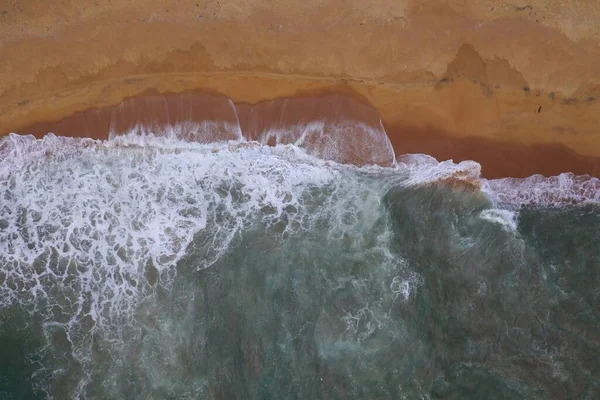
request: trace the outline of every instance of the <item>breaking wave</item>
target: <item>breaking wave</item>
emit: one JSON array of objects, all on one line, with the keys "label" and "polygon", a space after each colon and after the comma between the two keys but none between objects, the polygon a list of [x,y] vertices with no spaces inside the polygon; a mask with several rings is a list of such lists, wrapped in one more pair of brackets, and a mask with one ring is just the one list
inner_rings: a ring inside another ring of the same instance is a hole
[{"label": "breaking wave", "polygon": [[[526,346],[541,346],[537,331],[525,326],[517,345],[504,349],[509,359],[488,362],[489,375],[481,376],[469,369],[497,339],[487,338],[483,325],[496,332],[519,302],[512,288],[521,293],[532,279],[522,271],[547,267],[563,261],[537,242],[536,227],[545,218],[568,218],[551,212],[534,219],[542,209],[568,210],[571,224],[598,202],[600,185],[596,178],[566,174],[555,177],[483,180],[480,165],[472,161],[455,163],[417,154],[396,157],[378,117],[357,105],[347,105],[359,118],[350,118],[348,111],[308,121],[286,110],[311,107],[301,103],[236,106],[219,98],[220,111],[200,124],[188,116],[133,123],[123,115],[137,115],[136,104],[124,104],[108,118],[112,123],[109,140],[75,139],[48,134],[42,139],[12,134],[0,140],[0,337],[19,337],[13,322],[23,317],[30,350],[25,356],[31,393],[52,398],[194,398],[198,397],[239,398],[263,390],[276,397],[293,377],[294,393],[327,393],[332,386],[340,398],[363,397],[368,392],[387,397],[466,391],[456,379],[482,379],[517,397],[536,396],[538,386],[551,393],[551,383],[516,382],[510,362]],[[474,353],[449,351],[450,368],[430,353],[431,346],[452,347],[455,342],[419,316],[429,313],[450,332],[459,324],[472,335]],[[574,390],[563,367],[576,348],[568,344],[556,351],[535,349],[528,360],[540,360],[546,375],[564,378],[564,394]],[[563,298],[559,291],[539,289],[536,300],[550,314]],[[436,377],[420,376],[417,360],[423,359]],[[449,289],[438,285],[437,275],[462,282]],[[536,310],[524,310],[523,325],[540,318]],[[499,320],[487,314],[496,300],[502,303]],[[280,114],[279,122],[264,126],[263,115]],[[493,279],[496,273],[513,282],[503,287]],[[259,389],[256,378],[269,375],[273,377]],[[574,370],[591,375],[587,366],[569,366]],[[306,382],[298,377],[297,370],[306,371]],[[398,386],[379,381],[385,375]],[[444,316],[457,312],[455,323]],[[307,114],[319,115],[319,106]]]}]

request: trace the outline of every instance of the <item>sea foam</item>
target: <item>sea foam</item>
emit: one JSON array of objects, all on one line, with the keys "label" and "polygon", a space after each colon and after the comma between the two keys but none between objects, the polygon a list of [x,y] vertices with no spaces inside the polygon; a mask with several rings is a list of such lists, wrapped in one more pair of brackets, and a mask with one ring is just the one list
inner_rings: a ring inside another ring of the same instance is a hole
[{"label": "sea foam", "polygon": [[[598,202],[598,180],[566,174],[552,178],[534,177],[526,179],[481,180],[479,163],[440,161],[425,155],[401,156],[394,167],[342,165],[335,152],[344,150],[335,140],[341,140],[344,129],[339,127],[339,138],[329,142],[319,122],[299,128],[287,141],[285,132],[273,130],[252,141],[235,134],[226,140],[204,142],[197,137],[224,126],[202,125],[191,141],[181,136],[179,128],[157,134],[143,127],[105,141],[65,138],[50,134],[37,141],[33,136],[8,135],[0,143],[0,308],[20,305],[43,314],[48,334],[61,328],[72,345],[73,354],[89,376],[92,353],[91,332],[98,332],[117,349],[127,341],[121,327],[131,326],[141,303],[155,295],[157,287],[168,288],[177,273],[178,262],[191,252],[202,255],[191,268],[205,271],[223,258],[240,235],[260,222],[282,236],[294,232],[313,232],[327,227],[332,242],[347,242],[359,249],[353,257],[372,257],[390,275],[381,286],[396,305],[414,299],[422,278],[402,263],[401,257],[390,249],[394,236],[387,230],[371,238],[379,217],[382,196],[394,185],[415,186],[449,181],[481,182],[494,208],[482,211],[478,216],[511,232],[517,229],[518,208],[525,206],[557,206]],[[342,322],[347,325],[344,345],[358,346],[372,337],[389,322],[389,310],[382,305],[364,304],[347,312]],[[358,294],[368,282],[353,280]],[[356,227],[365,232],[364,236],[355,236]],[[383,179],[370,181],[371,174]],[[88,376],[81,380],[81,391]]]},{"label": "sea foam", "polygon": [[562,207],[572,205],[594,204],[600,202],[600,179],[586,175],[578,176],[571,173],[564,173],[557,176],[547,177],[536,175],[526,178],[506,178],[486,181],[484,189],[496,203],[514,207],[528,206],[547,207]]}]

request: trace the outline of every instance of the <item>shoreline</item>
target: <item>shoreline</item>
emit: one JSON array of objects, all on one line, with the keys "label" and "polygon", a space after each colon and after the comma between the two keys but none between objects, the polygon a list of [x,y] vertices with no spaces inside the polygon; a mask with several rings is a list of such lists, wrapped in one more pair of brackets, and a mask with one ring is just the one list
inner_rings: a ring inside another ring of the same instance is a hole
[{"label": "shoreline", "polygon": [[[476,136],[459,137],[434,126],[413,126],[389,123],[382,119],[383,127],[394,149],[396,156],[419,153],[429,155],[440,161],[451,159],[455,162],[470,160],[478,162],[482,167],[482,177],[490,179],[510,177],[523,178],[538,174],[546,176],[554,176],[564,172],[570,172],[576,175],[589,175],[600,178],[600,157],[584,157],[561,144],[547,143],[526,145]],[[347,85],[302,92],[294,96],[284,96],[254,103],[231,100],[239,109],[255,109],[276,108],[263,111],[253,123],[262,125],[258,129],[263,130],[275,121],[281,120],[279,103],[291,102],[304,103],[298,110],[287,110],[287,126],[293,126],[295,121],[305,123],[329,118],[332,111],[359,122],[351,108],[361,106],[370,114],[362,117],[371,120],[367,123],[374,127],[379,116],[377,109]],[[122,104],[138,103],[138,109],[134,113],[125,111],[118,114],[121,125],[118,133],[124,133],[137,124],[147,124],[170,113],[174,116],[181,111],[176,99],[186,96],[194,98],[195,116],[190,114],[185,121],[198,123],[209,120],[235,123],[229,112],[229,106],[223,103],[228,97],[216,91],[201,90],[161,94],[155,90],[150,90],[141,95],[127,97]],[[59,136],[92,138],[106,140],[111,128],[110,118],[120,106],[116,105],[79,111],[57,121],[35,123],[16,132],[22,134],[32,134],[38,139],[51,132]],[[160,100],[157,108],[139,104],[146,102],[155,103],[158,99],[170,99],[170,110],[164,114]],[[328,97],[335,97],[341,105],[329,104]],[[325,105],[331,113],[317,111]],[[205,98],[220,99],[216,103]],[[251,141],[257,137],[248,137]]]}]

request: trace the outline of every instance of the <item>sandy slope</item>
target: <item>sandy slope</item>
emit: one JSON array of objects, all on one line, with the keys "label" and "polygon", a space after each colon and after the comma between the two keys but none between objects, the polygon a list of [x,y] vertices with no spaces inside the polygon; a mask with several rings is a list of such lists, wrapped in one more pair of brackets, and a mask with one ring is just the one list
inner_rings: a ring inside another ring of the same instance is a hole
[{"label": "sandy slope", "polygon": [[[204,88],[225,94],[240,102],[255,103],[267,99],[333,89],[349,92],[378,109],[398,152],[419,151],[443,158],[471,158],[483,163],[495,175],[520,175],[536,172],[552,173],[563,170],[600,174],[599,161],[582,157],[600,157],[600,2],[593,0],[570,2],[545,0],[426,1],[407,0],[281,1],[254,0],[169,2],[153,0],[129,1],[0,1],[0,133],[22,132],[35,123],[58,120],[88,108],[117,105],[125,98],[154,89],[164,93]],[[500,168],[501,164],[511,162],[520,164],[512,169]]]}]

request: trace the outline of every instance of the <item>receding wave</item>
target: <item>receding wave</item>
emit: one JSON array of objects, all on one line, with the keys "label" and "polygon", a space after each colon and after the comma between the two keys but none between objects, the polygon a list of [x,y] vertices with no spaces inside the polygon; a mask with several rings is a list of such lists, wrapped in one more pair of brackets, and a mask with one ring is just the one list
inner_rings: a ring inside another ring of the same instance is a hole
[{"label": "receding wave", "polygon": [[[555,177],[534,176],[527,178],[511,178],[487,180],[481,178],[481,165],[472,161],[454,163],[450,160],[440,162],[432,157],[420,154],[400,154],[396,163],[396,155],[383,126],[377,110],[341,93],[334,93],[322,96],[285,98],[262,102],[255,105],[237,104],[223,94],[191,93],[152,95],[130,98],[116,107],[86,110],[56,123],[38,124],[31,132],[41,135],[51,132],[60,135],[79,137],[107,137],[102,146],[154,146],[164,148],[184,148],[194,144],[213,144],[225,142],[256,142],[263,145],[291,144],[298,147],[315,157],[340,163],[360,166],[375,165],[404,169],[411,175],[407,183],[420,184],[442,181],[446,183],[483,191],[495,202],[516,206],[543,206],[550,207],[598,202],[600,195],[598,179],[587,175],[576,176],[567,172]],[[27,154],[29,145],[33,154],[54,152],[53,146],[60,146],[55,139],[33,143],[28,139],[12,137],[0,143],[0,154],[4,160],[2,171],[8,172],[24,162],[20,156],[7,158],[8,151]],[[77,145],[67,144],[72,149],[100,144],[84,139]]]},{"label": "receding wave", "polygon": [[165,137],[173,140],[205,144],[223,141],[255,141],[265,145],[293,144],[304,149],[311,155],[342,163],[390,166],[394,164],[394,151],[382,125],[380,117],[376,110],[351,98],[337,93],[319,97],[303,97],[279,99],[254,105],[236,104],[226,96],[201,93],[185,93],[181,94],[145,96],[128,99],[116,107],[104,109],[91,109],[56,123],[39,125],[27,133],[45,134],[49,132],[65,136],[115,138],[123,135],[136,137],[139,143],[149,137]]}]

